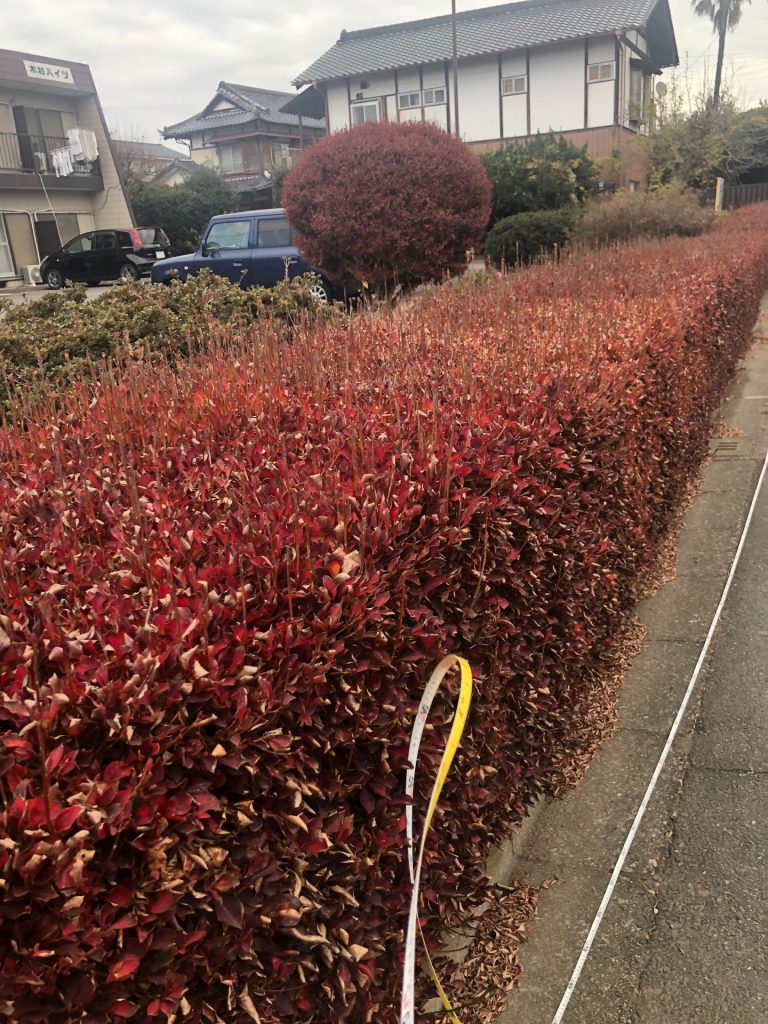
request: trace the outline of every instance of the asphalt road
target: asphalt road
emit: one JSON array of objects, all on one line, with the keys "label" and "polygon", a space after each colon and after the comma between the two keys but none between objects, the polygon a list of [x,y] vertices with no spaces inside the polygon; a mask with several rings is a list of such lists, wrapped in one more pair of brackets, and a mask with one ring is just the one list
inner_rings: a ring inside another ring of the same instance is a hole
[{"label": "asphalt road", "polygon": [[[563,1020],[563,1024],[764,1024],[768,1021],[768,708],[768,484],[766,480],[708,659]],[[768,444],[768,300],[760,322],[758,342],[746,359],[723,407],[723,417],[744,434],[714,441],[701,492],[689,512],[680,542],[677,577],[638,609],[648,631],[646,644],[626,678],[620,703],[621,728],[594,759],[580,787],[561,800],[542,806],[495,864],[500,881],[559,879],[541,896],[538,917],[522,950],[523,980],[497,1024],[551,1024],[695,666],[732,561]]]}]

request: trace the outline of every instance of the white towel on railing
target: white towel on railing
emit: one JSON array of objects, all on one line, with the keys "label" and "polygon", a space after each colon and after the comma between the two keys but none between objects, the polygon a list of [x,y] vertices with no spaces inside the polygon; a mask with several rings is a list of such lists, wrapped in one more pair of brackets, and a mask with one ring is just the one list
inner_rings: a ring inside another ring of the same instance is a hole
[{"label": "white towel on railing", "polygon": [[78,161],[89,162],[93,162],[98,156],[98,147],[95,133],[91,130],[78,127],[75,127],[67,130],[67,137],[73,158]]}]

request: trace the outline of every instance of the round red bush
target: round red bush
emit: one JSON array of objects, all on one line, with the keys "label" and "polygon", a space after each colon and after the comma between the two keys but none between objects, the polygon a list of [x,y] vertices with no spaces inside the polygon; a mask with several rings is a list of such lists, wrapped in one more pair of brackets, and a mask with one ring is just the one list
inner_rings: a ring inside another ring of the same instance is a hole
[{"label": "round red bush", "polygon": [[479,244],[490,215],[491,186],[484,168],[465,144],[431,124],[368,123],[327,136],[308,151],[286,179],[281,196],[304,256],[336,279],[362,281],[378,286],[398,281],[404,284],[433,279],[464,265],[467,250]]}]

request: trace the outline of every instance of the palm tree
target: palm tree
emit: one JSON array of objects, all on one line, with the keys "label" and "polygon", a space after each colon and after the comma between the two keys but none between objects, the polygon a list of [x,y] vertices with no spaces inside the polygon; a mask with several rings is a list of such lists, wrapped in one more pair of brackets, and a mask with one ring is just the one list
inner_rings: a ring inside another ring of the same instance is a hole
[{"label": "palm tree", "polygon": [[718,51],[713,94],[712,107],[717,108],[719,104],[726,34],[728,30],[733,30],[741,19],[744,4],[752,0],[692,0],[694,10],[697,15],[708,18],[712,21],[713,29],[718,35]]}]

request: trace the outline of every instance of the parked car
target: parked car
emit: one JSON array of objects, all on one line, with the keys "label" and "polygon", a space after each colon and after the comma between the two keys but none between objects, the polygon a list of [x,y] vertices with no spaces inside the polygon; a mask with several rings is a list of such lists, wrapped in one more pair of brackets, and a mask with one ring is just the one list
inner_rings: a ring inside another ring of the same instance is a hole
[{"label": "parked car", "polygon": [[206,269],[244,287],[257,286],[272,287],[286,276],[295,277],[312,271],[319,276],[312,288],[314,295],[321,301],[344,301],[349,293],[332,282],[322,270],[305,262],[292,242],[292,231],[283,209],[274,208],[213,216],[206,229],[201,242],[194,253],[157,261],[151,269],[152,283],[168,283],[177,276],[182,282]]},{"label": "parked car", "polygon": [[104,280],[134,280],[149,274],[156,260],[163,259],[170,250],[170,242],[164,231],[157,227],[139,227],[141,228],[101,229],[78,235],[57,251],[45,257],[40,266],[41,279],[52,289],[59,289],[68,280],[95,285]]}]

